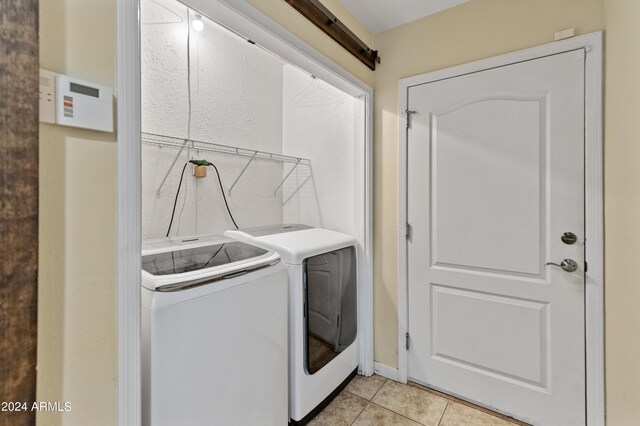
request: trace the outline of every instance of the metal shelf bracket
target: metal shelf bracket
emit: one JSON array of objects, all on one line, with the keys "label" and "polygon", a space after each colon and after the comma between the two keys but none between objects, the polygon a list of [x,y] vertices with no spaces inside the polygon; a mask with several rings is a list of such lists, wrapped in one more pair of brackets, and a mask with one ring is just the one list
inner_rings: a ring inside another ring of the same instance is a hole
[{"label": "metal shelf bracket", "polygon": [[258,151],[255,151],[255,152],[251,157],[242,170],[236,178],[230,187],[228,191],[230,193],[249,166],[253,161],[258,153]]},{"label": "metal shelf bracket", "polygon": [[276,188],[274,191],[274,197],[277,193],[277,192],[282,186],[288,178],[300,163],[301,159],[299,157],[294,165],[281,182]]}]

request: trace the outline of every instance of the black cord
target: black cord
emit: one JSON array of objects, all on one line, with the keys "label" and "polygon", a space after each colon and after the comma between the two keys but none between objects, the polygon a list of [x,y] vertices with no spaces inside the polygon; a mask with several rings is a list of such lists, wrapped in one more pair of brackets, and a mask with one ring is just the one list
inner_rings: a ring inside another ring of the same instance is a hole
[{"label": "black cord", "polygon": [[[197,161],[193,160],[189,160],[183,167],[180,177],[179,185],[175,197],[172,212],[171,219],[167,230],[166,237],[169,237],[170,232],[174,218],[178,199],[186,168],[189,163],[198,165]],[[207,165],[213,167],[216,173],[220,188],[227,211],[232,222],[236,229],[240,229],[239,228],[233,216],[226,198],[225,191],[221,179],[220,174],[217,168],[214,164],[210,162],[206,162]]]},{"label": "black cord", "polygon": [[[208,261],[204,263],[201,267],[200,267],[195,270],[199,270],[203,269],[215,258],[225,245],[227,243],[222,243],[224,244],[221,244],[217,251],[210,257]],[[226,249],[225,252],[226,254]]]},{"label": "black cord", "polygon": [[169,237],[170,232],[174,218],[176,208],[177,204],[178,198],[183,180],[184,174],[188,163],[189,162],[185,163],[181,173],[179,184],[175,197],[171,218],[166,235],[166,237]]},{"label": "black cord", "polygon": [[220,188],[226,208],[231,219],[236,229],[239,229],[229,207],[225,194],[225,192],[221,179],[220,174],[217,168],[213,163],[209,162],[207,162],[209,166],[212,166],[216,172]]}]

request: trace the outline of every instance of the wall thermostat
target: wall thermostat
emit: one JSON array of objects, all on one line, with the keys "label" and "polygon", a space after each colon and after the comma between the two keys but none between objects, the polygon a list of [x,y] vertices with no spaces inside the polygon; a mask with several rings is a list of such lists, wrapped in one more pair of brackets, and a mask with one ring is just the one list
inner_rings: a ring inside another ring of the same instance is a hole
[{"label": "wall thermostat", "polygon": [[113,132],[113,93],[110,87],[41,69],[40,74],[40,121],[107,132]]}]

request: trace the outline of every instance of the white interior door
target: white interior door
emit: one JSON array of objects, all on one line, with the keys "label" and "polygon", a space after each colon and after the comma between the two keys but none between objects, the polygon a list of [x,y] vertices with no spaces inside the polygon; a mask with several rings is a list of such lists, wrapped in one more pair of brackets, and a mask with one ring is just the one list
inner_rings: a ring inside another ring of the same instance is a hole
[{"label": "white interior door", "polygon": [[[584,249],[584,50],[578,50],[410,87],[408,91],[408,110],[412,111],[408,125],[407,218],[413,229],[407,244],[409,327],[408,378],[538,425],[585,425]],[[564,258],[575,261],[578,269],[571,273],[554,266],[545,266],[546,262],[560,263]],[[565,231],[577,235],[577,242],[569,244],[560,240]]]}]

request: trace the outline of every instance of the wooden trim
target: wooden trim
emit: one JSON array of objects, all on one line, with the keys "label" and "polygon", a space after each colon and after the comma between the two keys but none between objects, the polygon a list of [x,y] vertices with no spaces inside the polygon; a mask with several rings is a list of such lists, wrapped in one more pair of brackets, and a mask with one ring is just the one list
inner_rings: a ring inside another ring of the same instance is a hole
[{"label": "wooden trim", "polygon": [[394,368],[378,362],[374,362],[374,373],[378,375],[395,381],[399,381],[399,373],[398,369]]},{"label": "wooden trim", "polygon": [[406,116],[405,112],[408,108],[408,86],[404,86],[404,80],[400,80],[400,84],[398,105],[399,109],[399,155],[398,159],[399,163],[398,214],[398,303],[398,359],[399,381],[406,384],[408,380],[408,354],[406,348],[406,334],[409,330],[408,323],[408,276],[406,227],[408,214],[407,197],[407,184],[408,160]]},{"label": "wooden trim", "polygon": [[[436,81],[578,49],[585,49],[585,232],[585,239],[590,243],[584,255],[589,267],[585,275],[586,387],[587,426],[601,426],[605,425],[604,302],[604,232],[603,183],[603,134],[602,113],[603,91],[603,35],[601,31],[585,35],[514,52],[466,64],[403,79],[399,83],[399,117],[407,107],[407,94],[410,87]],[[398,341],[399,374],[400,380],[406,382],[408,373],[407,354],[404,344],[404,333],[408,330],[406,321],[408,317],[406,241],[404,235],[404,228],[407,218],[407,157],[407,138],[403,118],[399,124],[399,203],[398,226],[398,327],[400,335]]]},{"label": "wooden trim", "polygon": [[605,426],[605,334],[604,323],[605,319],[604,306],[604,235],[603,130],[603,48],[602,33],[594,33],[590,40],[585,40],[586,54],[585,71],[585,208],[586,250],[585,259],[589,267],[586,273],[586,296],[585,300],[586,324],[586,337],[587,425],[592,426]]},{"label": "wooden trim", "polygon": [[117,124],[118,160],[118,275],[117,280],[118,327],[118,424],[122,426],[135,426],[141,424],[141,368],[140,353],[141,307],[140,303],[141,239],[141,102],[140,94],[141,88],[139,22],[139,0],[117,0]]},{"label": "wooden trim", "polygon": [[361,40],[342,22],[317,0],[284,0],[330,37],[372,70],[375,70],[376,64],[380,62],[377,50],[373,50]]}]

